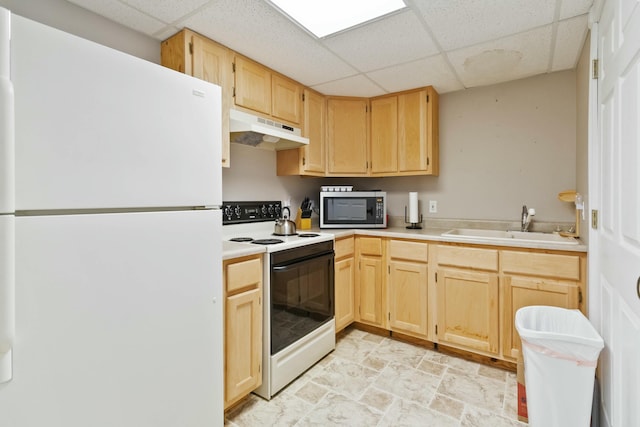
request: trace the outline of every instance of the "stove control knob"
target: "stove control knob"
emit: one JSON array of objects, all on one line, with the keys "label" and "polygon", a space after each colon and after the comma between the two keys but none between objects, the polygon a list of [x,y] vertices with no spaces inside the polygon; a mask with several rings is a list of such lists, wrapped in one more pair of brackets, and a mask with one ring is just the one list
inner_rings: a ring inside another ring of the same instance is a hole
[{"label": "stove control knob", "polygon": [[268,211],[269,217],[273,217],[274,213],[274,209],[273,205],[270,204],[268,208]]},{"label": "stove control knob", "polygon": [[263,218],[267,217],[267,207],[266,205],[262,205],[261,208],[261,215]]},{"label": "stove control knob", "polygon": [[230,221],[232,218],[233,213],[232,209],[233,208],[229,205],[223,207],[223,215]]},{"label": "stove control knob", "polygon": [[234,210],[235,214],[238,220],[239,219],[241,218],[241,209],[239,205],[236,205],[235,209]]},{"label": "stove control knob", "polygon": [[275,207],[275,216],[278,218],[280,218],[281,214],[281,209],[280,205],[276,204]]}]

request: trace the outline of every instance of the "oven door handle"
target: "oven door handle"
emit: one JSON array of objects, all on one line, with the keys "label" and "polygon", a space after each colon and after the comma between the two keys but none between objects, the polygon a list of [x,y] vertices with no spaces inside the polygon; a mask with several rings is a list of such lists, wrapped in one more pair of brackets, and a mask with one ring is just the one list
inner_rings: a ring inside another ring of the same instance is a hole
[{"label": "oven door handle", "polygon": [[329,252],[319,255],[315,255],[313,256],[295,260],[295,262],[289,264],[277,265],[273,266],[272,269],[275,272],[281,272],[289,270],[294,268],[302,264],[312,260],[320,260],[324,258],[330,259],[334,259],[334,251]]}]

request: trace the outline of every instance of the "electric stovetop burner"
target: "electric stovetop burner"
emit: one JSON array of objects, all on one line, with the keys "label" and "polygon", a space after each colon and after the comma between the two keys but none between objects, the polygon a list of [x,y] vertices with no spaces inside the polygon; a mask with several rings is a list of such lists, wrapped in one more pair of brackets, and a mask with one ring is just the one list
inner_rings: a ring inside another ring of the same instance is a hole
[{"label": "electric stovetop burner", "polygon": [[316,233],[301,233],[297,235],[300,237],[306,238],[313,237],[317,237],[320,235]]},{"label": "electric stovetop burner", "polygon": [[251,241],[251,243],[255,244],[268,245],[276,244],[285,242],[283,240],[279,239],[269,238],[271,239],[259,239]]},{"label": "electric stovetop burner", "polygon": [[234,237],[236,238],[231,238],[230,241],[237,242],[250,242],[254,240],[253,238],[249,237]]}]

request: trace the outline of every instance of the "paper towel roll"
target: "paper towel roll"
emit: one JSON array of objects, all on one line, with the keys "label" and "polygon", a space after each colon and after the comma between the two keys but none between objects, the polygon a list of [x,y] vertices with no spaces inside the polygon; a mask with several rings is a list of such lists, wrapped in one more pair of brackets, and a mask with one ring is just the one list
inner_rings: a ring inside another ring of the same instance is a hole
[{"label": "paper towel roll", "polygon": [[409,222],[414,224],[419,222],[418,207],[418,193],[416,192],[410,192],[409,195]]}]

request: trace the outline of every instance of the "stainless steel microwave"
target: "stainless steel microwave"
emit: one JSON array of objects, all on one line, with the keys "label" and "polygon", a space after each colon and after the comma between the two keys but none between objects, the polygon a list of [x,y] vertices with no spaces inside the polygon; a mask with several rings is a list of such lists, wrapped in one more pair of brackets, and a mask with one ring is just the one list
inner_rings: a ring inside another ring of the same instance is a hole
[{"label": "stainless steel microwave", "polygon": [[320,192],[320,228],[387,228],[386,202],[386,193],[378,191],[349,191],[345,192]]}]

